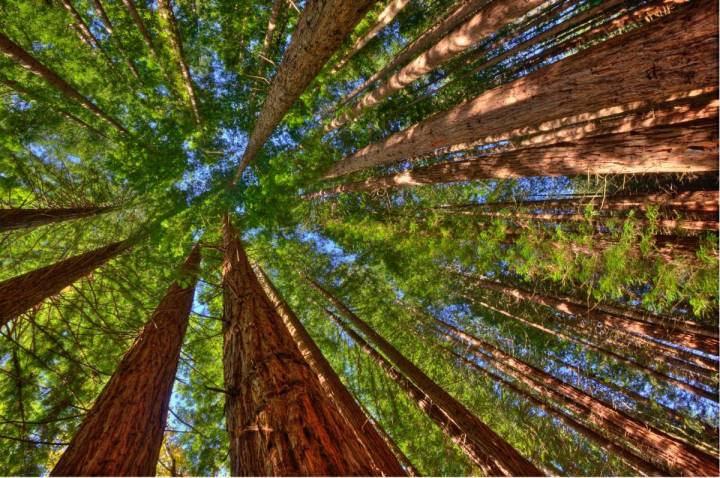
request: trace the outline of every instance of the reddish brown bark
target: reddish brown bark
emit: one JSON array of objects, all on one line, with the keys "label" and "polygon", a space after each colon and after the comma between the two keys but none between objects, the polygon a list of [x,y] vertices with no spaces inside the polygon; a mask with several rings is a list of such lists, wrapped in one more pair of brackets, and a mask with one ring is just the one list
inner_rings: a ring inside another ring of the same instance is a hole
[{"label": "reddish brown bark", "polygon": [[581,139],[574,142],[545,147],[525,148],[498,153],[478,156],[470,159],[442,162],[386,176],[370,178],[364,181],[347,183],[306,195],[307,199],[322,198],[334,194],[349,192],[372,192],[389,188],[397,188],[497,178],[511,178],[541,176],[575,176],[584,175],[704,172],[717,171],[717,125],[715,120],[669,127],[661,127],[630,133],[611,134]]},{"label": "reddish brown bark", "polygon": [[188,283],[183,286],[175,281],[170,287],[133,345],[123,358],[121,362],[52,471],[50,476],[154,476],[163,439],[169,404],[182,344],[192,305],[200,259],[200,251],[197,244],[192,250],[181,270]]},{"label": "reddish brown bark", "polygon": [[607,109],[637,101],[665,101],[672,97],[691,96],[709,88],[715,90],[718,82],[718,60],[712,49],[717,42],[717,3],[711,0],[699,0],[649,25],[613,39],[505,85],[498,87],[374,144],[367,146],[337,163],[328,172],[326,177],[335,177],[366,168],[431,153],[442,148],[523,127],[531,127],[545,121]]},{"label": "reddish brown bark", "polygon": [[249,263],[237,234],[226,215],[224,229],[225,258],[223,264],[224,314],[224,336],[223,357],[226,398],[225,417],[230,440],[230,471],[233,476],[328,476],[375,475],[372,460],[339,410],[323,390],[317,377],[303,357],[275,309],[265,294]]},{"label": "reddish brown bark", "polygon": [[[653,460],[667,472],[673,474],[697,476],[716,476],[719,472],[717,459],[692,446],[682,442],[651,426],[614,409],[611,405],[590,396],[580,390],[561,381],[541,370],[520,360],[496,347],[438,319],[433,319],[440,327],[480,352],[482,357],[491,359],[497,367],[519,379],[526,377],[542,387],[546,392],[558,397],[562,397],[590,411],[586,418],[595,425],[629,441],[643,453],[648,453],[648,458]],[[529,386],[528,380],[522,380]]]},{"label": "reddish brown bark", "polygon": [[63,95],[77,102],[86,109],[105,121],[122,133],[129,132],[115,119],[102,110],[90,100],[81,94],[73,87],[53,71],[43,65],[32,56],[2,33],[0,31],[0,50],[6,55],[18,64],[33,74],[41,78]]},{"label": "reddish brown bark", "polygon": [[405,472],[394,453],[390,448],[386,437],[381,436],[381,428],[364,411],[342,382],[298,318],[283,300],[268,277],[260,267],[256,266],[258,279],[268,298],[272,302],[285,326],[304,358],[316,374],[324,390],[332,399],[352,428],[356,435],[357,440],[361,442],[372,459],[376,473],[385,476],[405,476]]},{"label": "reddish brown bark", "polygon": [[546,0],[509,0],[501,2],[488,2],[478,12],[436,44],[424,52],[393,75],[383,84],[361,99],[349,112],[334,120],[326,127],[325,131],[336,129],[359,115],[362,110],[371,107],[425,75],[431,72],[462,52],[472,47],[507,24],[524,15],[534,8],[542,4]]},{"label": "reddish brown bark", "polygon": [[131,247],[131,241],[121,241],[63,260],[51,265],[34,270],[13,278],[0,282],[0,327],[12,320],[49,297],[59,293],[65,288]]},{"label": "reddish brown bark", "polygon": [[239,179],[244,169],[261,148],[296,100],[315,77],[376,0],[358,0],[351,2],[340,0],[308,0],[296,26],[292,40],[285,53],[249,139],[248,144],[232,184]]},{"label": "reddish brown bark", "polygon": [[114,208],[107,206],[105,207],[54,208],[36,209],[20,209],[16,208],[4,209],[0,209],[0,232],[18,229],[38,227],[42,225],[98,215],[109,211]]},{"label": "reddish brown bark", "polygon": [[474,462],[490,474],[510,476],[537,476],[542,475],[541,471],[521,455],[510,445],[486,425],[475,415],[438,385],[356,315],[340,301],[312,279],[306,278],[309,284],[326,298],[336,309],[356,327],[376,346],[385,354],[398,370],[414,383],[442,412],[460,428],[468,445],[463,449]]}]

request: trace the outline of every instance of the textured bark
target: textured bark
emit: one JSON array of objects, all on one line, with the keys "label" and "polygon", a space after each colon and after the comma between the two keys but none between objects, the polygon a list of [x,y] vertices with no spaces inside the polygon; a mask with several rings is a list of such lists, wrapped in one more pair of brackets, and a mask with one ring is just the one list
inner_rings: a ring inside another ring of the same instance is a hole
[{"label": "textured bark", "polygon": [[[719,472],[717,459],[698,449],[682,442],[651,426],[614,409],[611,405],[597,399],[535,367],[524,362],[488,343],[438,319],[434,319],[440,327],[482,353],[482,357],[490,358],[497,367],[512,374],[517,378],[525,377],[539,385],[548,393],[557,397],[561,396],[590,411],[586,418],[595,425],[629,441],[665,471],[671,474],[698,476],[716,476]],[[522,381],[530,386],[527,380]],[[516,370],[514,374],[510,369]]]},{"label": "textured bark", "polygon": [[349,112],[334,120],[326,127],[326,131],[338,128],[359,115],[362,110],[378,104],[379,102],[436,69],[457,55],[469,49],[501,28],[527,13],[534,8],[544,3],[546,0],[507,0],[499,2],[489,2],[478,12],[436,44],[409,63],[392,76],[383,84],[362,98]]},{"label": "textured bark", "polygon": [[442,37],[462,23],[466,18],[487,3],[487,0],[461,0],[459,6],[451,5],[451,11],[438,22],[421,34],[401,51],[392,58],[390,62],[339,101],[340,104],[344,104],[363,91],[378,80],[386,76],[398,67],[403,65],[428,48],[439,41]]},{"label": "textured bark", "polygon": [[654,23],[613,39],[505,85],[486,92],[473,99],[390,136],[384,140],[361,149],[333,166],[325,177],[335,177],[366,168],[428,153],[455,144],[473,141],[477,138],[543,122],[638,101],[663,101],[685,95],[692,96],[706,88],[716,88],[718,81],[718,60],[713,48],[717,43],[718,20],[717,3],[711,0],[699,0]]},{"label": "textured bark", "polygon": [[375,37],[382,30],[395,19],[395,18],[411,0],[390,0],[383,11],[379,15],[375,23],[370,28],[370,29],[355,41],[348,51],[335,67],[333,71],[336,72],[346,65],[348,61]]},{"label": "textured bark", "polygon": [[521,455],[510,445],[486,425],[463,405],[452,397],[406,358],[340,301],[312,279],[307,278],[308,283],[325,297],[336,309],[356,327],[409,379],[452,421],[462,430],[467,444],[463,449],[474,462],[488,473],[493,475],[518,476],[537,476],[542,475],[541,471]]},{"label": "textured bark", "polygon": [[63,95],[68,98],[77,102],[93,114],[107,122],[116,129],[122,133],[127,133],[127,130],[115,119],[102,110],[90,100],[81,94],[73,87],[53,71],[46,67],[1,32],[0,33],[0,50],[6,55],[18,64],[33,74],[41,78]]},{"label": "textured bark", "polygon": [[479,156],[470,159],[442,162],[386,176],[372,177],[364,181],[346,183],[306,195],[307,199],[323,198],[335,194],[350,192],[372,192],[390,188],[398,188],[488,179],[500,179],[541,176],[569,176],[621,174],[670,173],[684,173],[717,171],[718,137],[716,121],[703,121],[699,123],[653,128],[649,130],[597,136],[554,146],[526,148]]},{"label": "textured bark", "polygon": [[131,247],[131,243],[127,241],[122,241],[63,260],[51,265],[34,270],[13,278],[0,282],[0,328],[12,320],[49,297],[59,293],[65,288]]},{"label": "textured bark", "polygon": [[295,32],[271,85],[266,99],[257,119],[233,182],[237,181],[245,168],[261,148],[293,104],[311,82],[376,0],[356,0],[351,2],[340,0],[308,0],[295,28]]},{"label": "textured bark", "polygon": [[174,282],[170,287],[133,345],[123,358],[121,362],[52,471],[50,476],[154,476],[163,439],[170,400],[181,348],[192,305],[200,259],[200,248],[195,245],[182,268],[185,284]]},{"label": "textured bark", "polygon": [[199,110],[197,97],[194,85],[185,57],[182,42],[170,1],[171,0],[158,0],[158,13],[167,31],[167,35],[171,45],[173,53],[181,74],[182,80],[195,121],[198,125],[202,122]]},{"label": "textured bark", "polygon": [[225,259],[223,263],[224,315],[224,336],[223,357],[226,398],[225,417],[230,440],[230,471],[233,476],[369,476],[375,474],[371,458],[357,439],[355,433],[328,395],[323,390],[318,378],[304,359],[279,315],[265,294],[249,263],[236,232],[226,215],[224,229]]},{"label": "textured bark", "polygon": [[104,207],[84,207],[74,208],[20,209],[16,208],[0,209],[0,232],[12,230],[37,227],[42,225],[98,215],[113,210],[112,206]]},{"label": "textured bark", "polygon": [[373,459],[375,473],[384,476],[405,476],[406,473],[388,444],[386,438],[382,436],[380,427],[364,411],[342,382],[298,318],[283,300],[268,277],[260,267],[256,266],[258,279],[268,298],[272,302],[289,333],[292,337],[305,360],[316,374],[324,390],[332,399],[355,433],[356,439],[362,443],[369,456]]}]

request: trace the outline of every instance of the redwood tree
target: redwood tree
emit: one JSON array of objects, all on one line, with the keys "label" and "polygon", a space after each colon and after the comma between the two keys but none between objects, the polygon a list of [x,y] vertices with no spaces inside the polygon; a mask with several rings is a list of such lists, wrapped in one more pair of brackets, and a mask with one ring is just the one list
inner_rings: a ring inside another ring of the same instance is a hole
[{"label": "redwood tree", "polygon": [[32,228],[47,224],[61,222],[70,220],[98,215],[114,209],[109,206],[97,206],[95,207],[58,208],[24,209],[14,208],[0,209],[0,232],[18,229]]}]

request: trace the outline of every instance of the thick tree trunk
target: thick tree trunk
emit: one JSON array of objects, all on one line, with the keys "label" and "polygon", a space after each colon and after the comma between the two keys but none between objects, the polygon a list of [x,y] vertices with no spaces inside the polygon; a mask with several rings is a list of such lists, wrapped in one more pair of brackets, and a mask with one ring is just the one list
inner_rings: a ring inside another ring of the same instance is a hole
[{"label": "thick tree trunk", "polygon": [[332,399],[355,433],[357,440],[361,442],[374,464],[374,469],[377,474],[384,476],[404,476],[406,473],[388,444],[386,439],[381,434],[380,426],[368,416],[342,382],[312,338],[292,310],[286,305],[270,280],[260,267],[256,266],[258,279],[266,294],[275,307],[287,330],[294,340],[303,357],[316,374],[324,390]]},{"label": "thick tree trunk", "polygon": [[224,314],[224,338],[223,357],[226,398],[225,417],[230,440],[230,471],[233,476],[333,476],[372,475],[376,474],[371,458],[356,437],[355,432],[323,389],[317,377],[304,359],[279,315],[265,294],[250,265],[237,234],[226,215],[224,227],[225,258],[223,265]]},{"label": "thick tree trunk", "polygon": [[[719,472],[717,459],[689,445],[684,443],[653,427],[616,410],[611,406],[600,400],[590,396],[580,390],[561,381],[541,370],[524,362],[486,342],[438,319],[433,319],[441,328],[482,353],[482,358],[488,358],[504,372],[513,374],[519,380],[521,375],[533,381],[555,396],[563,396],[568,400],[590,411],[586,419],[597,426],[633,443],[643,453],[649,453],[648,458],[654,461],[668,473],[695,476],[716,476]],[[512,368],[516,373],[508,371]],[[522,381],[528,385],[527,379]]]},{"label": "thick tree trunk", "polygon": [[375,23],[371,26],[369,30],[356,40],[344,56],[333,69],[334,73],[338,71],[346,65],[348,61],[366,45],[381,31],[394,20],[397,15],[406,7],[410,0],[390,0],[383,11],[379,15]]},{"label": "thick tree trunk", "polygon": [[545,0],[507,0],[500,2],[489,2],[478,12],[436,44],[409,63],[392,76],[383,84],[361,99],[349,112],[334,120],[326,127],[325,131],[336,129],[359,115],[362,110],[371,107],[425,75],[431,72],[460,53],[470,48],[508,24],[545,2]]},{"label": "thick tree trunk", "polygon": [[168,39],[171,45],[175,60],[178,64],[180,71],[183,83],[193,115],[196,124],[201,124],[201,118],[199,110],[197,97],[194,85],[185,57],[182,42],[170,1],[171,0],[158,0],[158,13],[166,29]]},{"label": "thick tree trunk", "polygon": [[594,112],[604,116],[615,107],[633,102],[661,102],[673,97],[692,96],[701,91],[710,92],[716,90],[718,81],[718,61],[713,48],[717,43],[717,3],[711,0],[699,0],[649,25],[613,39],[505,85],[498,87],[374,144],[365,147],[335,164],[325,177],[335,177],[362,169],[431,153],[454,144],[472,142],[481,137],[500,134],[517,128],[530,127],[549,120],[560,120],[564,117]]},{"label": "thick tree trunk", "polygon": [[308,0],[296,26],[292,40],[285,53],[249,139],[248,144],[232,184],[239,179],[244,169],[261,148],[293,104],[311,82],[376,0],[358,0],[350,2],[342,0]]},{"label": "thick tree trunk", "polygon": [[500,179],[541,176],[578,176],[587,175],[704,172],[717,171],[717,122],[713,120],[690,124],[653,128],[648,130],[591,137],[559,145],[513,150],[456,161],[447,161],[386,176],[373,177],[363,181],[347,183],[306,195],[308,199],[323,198],[334,194],[350,192],[373,192],[389,188],[398,188],[488,179]]},{"label": "thick tree trunk", "polygon": [[34,270],[13,278],[0,282],[0,328],[12,320],[49,297],[59,293],[65,288],[131,247],[132,243],[127,240],[119,242],[66,259],[51,265]]},{"label": "thick tree trunk", "polygon": [[70,220],[98,215],[112,210],[114,207],[107,206],[103,207],[54,208],[38,209],[19,209],[15,208],[5,209],[0,209],[0,232],[19,229],[32,228],[47,224],[61,222]]},{"label": "thick tree trunk", "polygon": [[391,59],[389,63],[341,99],[338,103],[342,104],[346,103],[363,91],[378,80],[384,77],[436,43],[444,36],[463,22],[467,17],[475,12],[485,4],[488,0],[461,0],[459,6],[454,5],[450,6],[452,10],[438,22],[421,34],[401,51]]},{"label": "thick tree trunk", "polygon": [[73,87],[53,71],[46,67],[1,32],[0,33],[0,50],[6,55],[18,64],[33,74],[41,78],[54,88],[64,96],[77,102],[93,114],[107,122],[121,133],[129,133],[126,129],[115,119],[102,110],[90,100],[81,94]]},{"label": "thick tree trunk", "polygon": [[468,446],[462,449],[480,466],[487,472],[495,475],[500,474],[508,476],[539,476],[543,473],[523,457],[510,445],[480,420],[462,404],[456,400],[413,364],[340,301],[312,279],[306,278],[309,284],[326,298],[334,307],[356,327],[408,378],[461,429],[466,436]]},{"label": "thick tree trunk", "polygon": [[52,471],[50,476],[154,476],[163,439],[170,400],[181,348],[191,310],[200,261],[200,249],[197,245],[192,249],[181,271],[188,281],[184,286],[175,281],[170,287],[133,345],[123,358],[116,371],[85,418],[69,445]]}]

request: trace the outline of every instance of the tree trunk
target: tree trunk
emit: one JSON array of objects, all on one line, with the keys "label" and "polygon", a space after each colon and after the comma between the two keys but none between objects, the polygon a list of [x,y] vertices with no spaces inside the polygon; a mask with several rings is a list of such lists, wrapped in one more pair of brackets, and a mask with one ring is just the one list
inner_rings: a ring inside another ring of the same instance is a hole
[{"label": "tree trunk", "polygon": [[585,175],[708,172],[717,170],[717,121],[711,120],[692,124],[653,128],[649,130],[590,137],[569,143],[552,146],[518,149],[456,161],[446,161],[386,176],[372,177],[364,181],[347,183],[306,195],[308,199],[323,198],[334,194],[350,192],[374,192],[385,189],[489,179],[500,179],[541,176],[581,176]]},{"label": "tree trunk", "polygon": [[65,288],[131,247],[132,243],[128,240],[118,242],[63,260],[54,264],[31,271],[16,277],[0,282],[0,328],[12,320],[49,297],[59,293]]},{"label": "tree trunk", "polygon": [[671,474],[698,476],[716,476],[720,472],[716,459],[709,455],[619,411],[602,401],[588,395],[580,390],[561,381],[543,371],[520,360],[490,344],[462,331],[456,327],[434,318],[440,327],[469,345],[483,352],[482,356],[492,359],[493,363],[505,369],[511,368],[520,374],[543,386],[548,391],[557,395],[562,395],[571,401],[589,410],[588,420],[595,425],[616,435],[630,441],[644,453],[649,453],[649,458],[655,461],[667,472]]},{"label": "tree trunk", "polygon": [[408,378],[461,429],[466,438],[468,445],[463,449],[473,461],[490,474],[512,476],[537,476],[542,475],[541,471],[521,455],[510,445],[488,427],[463,405],[451,396],[370,327],[341,302],[312,279],[305,277],[309,284],[320,293],[345,317],[388,357],[393,364]]},{"label": "tree trunk", "polygon": [[603,116],[614,107],[634,102],[660,102],[680,96],[692,96],[701,91],[708,93],[716,91],[718,80],[718,62],[713,48],[717,43],[717,3],[711,0],[699,0],[649,25],[610,40],[510,83],[491,90],[376,143],[365,147],[335,164],[325,177],[335,177],[366,168],[432,153],[442,148],[523,127],[530,127],[551,119],[560,120],[564,117],[594,112]]},{"label": "tree trunk", "polygon": [[200,249],[196,244],[183,265],[182,272],[190,281],[184,287],[175,281],[170,287],[133,345],[123,358],[121,362],[52,471],[50,476],[154,476],[163,439],[171,394],[178,365],[178,360],[192,305],[200,260]]},{"label": "tree trunk", "polygon": [[113,27],[111,22],[100,0],[91,0],[92,5],[94,10],[100,19],[102,20],[103,26],[108,35],[113,35]]},{"label": "tree trunk", "polygon": [[388,444],[386,439],[382,436],[380,426],[368,416],[342,382],[310,335],[297,317],[282,299],[269,278],[260,267],[256,266],[257,277],[268,298],[272,303],[305,360],[316,374],[324,390],[332,399],[355,433],[358,441],[362,443],[368,454],[373,460],[375,473],[384,476],[405,476],[406,473]]},{"label": "tree trunk", "polygon": [[349,112],[334,120],[325,128],[326,132],[338,128],[359,115],[362,110],[371,107],[425,75],[431,72],[465,50],[469,49],[501,28],[527,13],[534,8],[544,3],[546,0],[508,0],[500,2],[489,2],[463,24],[450,33],[444,38],[405,66],[392,76],[383,84],[361,99]]},{"label": "tree trunk", "polygon": [[379,15],[376,21],[370,29],[355,41],[349,50],[333,69],[333,72],[336,72],[343,68],[352,57],[361,50],[381,31],[394,20],[397,15],[406,7],[410,0],[390,0],[383,11]]},{"label": "tree trunk", "polygon": [[226,215],[224,227],[225,258],[223,264],[224,313],[224,336],[223,357],[226,398],[225,417],[230,440],[230,471],[233,476],[368,476],[376,474],[372,460],[356,437],[356,433],[344,419],[339,410],[323,390],[317,377],[303,357],[281,319],[262,289],[248,261],[237,234]]},{"label": "tree trunk", "polygon": [[72,4],[70,0],[61,0],[61,3],[64,9],[72,16],[79,31],[82,37],[87,44],[93,48],[98,49],[100,48],[99,44],[97,40],[90,30],[84,19],[82,17]]},{"label": "tree trunk", "polygon": [[152,38],[137,10],[133,0],[122,0],[133,22],[140,33],[152,56],[157,60],[159,55],[153,43]]},{"label": "tree trunk", "polygon": [[197,97],[192,78],[184,54],[182,42],[170,1],[171,0],[158,0],[158,11],[160,18],[164,24],[167,34],[175,59],[178,64],[181,74],[182,80],[195,121],[197,125],[201,125],[201,118],[199,110]]},{"label": "tree trunk", "polygon": [[244,169],[261,148],[293,104],[311,82],[376,0],[356,0],[352,2],[341,0],[308,0],[295,28],[295,32],[270,87],[267,97],[257,119],[233,182],[238,181]]},{"label": "tree trunk", "polygon": [[0,33],[0,50],[15,62],[33,74],[41,78],[49,84],[64,96],[77,102],[93,114],[107,122],[121,133],[129,133],[118,121],[106,113],[64,80],[53,71],[46,67],[1,32]]},{"label": "tree trunk", "polygon": [[70,220],[98,215],[113,210],[112,206],[105,206],[103,207],[54,208],[38,209],[22,209],[16,208],[0,209],[0,232],[19,229],[32,228],[47,224],[61,222]]}]

